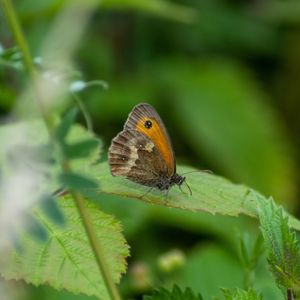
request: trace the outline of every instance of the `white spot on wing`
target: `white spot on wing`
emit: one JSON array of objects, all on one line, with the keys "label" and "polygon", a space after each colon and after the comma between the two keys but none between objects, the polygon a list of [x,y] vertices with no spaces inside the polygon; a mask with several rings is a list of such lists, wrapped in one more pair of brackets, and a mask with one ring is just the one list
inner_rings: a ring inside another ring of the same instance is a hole
[{"label": "white spot on wing", "polygon": [[127,163],[126,169],[128,169],[128,172],[131,168],[131,167],[135,166],[135,164],[139,157],[138,156],[138,148],[137,148],[133,145],[132,145],[128,148],[130,148],[130,158]]},{"label": "white spot on wing", "polygon": [[145,150],[149,152],[152,152],[154,147],[154,146],[153,142],[149,141],[151,142],[147,142],[147,144],[145,146]]}]

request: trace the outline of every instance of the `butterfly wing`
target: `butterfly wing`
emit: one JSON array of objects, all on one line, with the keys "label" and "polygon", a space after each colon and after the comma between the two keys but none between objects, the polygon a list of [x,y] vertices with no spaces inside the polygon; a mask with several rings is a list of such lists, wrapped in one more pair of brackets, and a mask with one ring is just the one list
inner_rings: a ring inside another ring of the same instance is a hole
[{"label": "butterfly wing", "polygon": [[163,158],[154,143],[148,137],[136,130],[124,130],[117,135],[112,141],[109,151],[109,163],[112,175],[117,176],[126,176],[129,180],[148,186],[156,186],[161,180],[162,174],[166,174],[168,170]]},{"label": "butterfly wing", "polygon": [[170,177],[176,172],[176,167],[175,156],[173,150],[172,144],[166,129],[160,117],[154,108],[150,105],[146,103],[141,103],[134,107],[127,120],[124,126],[124,130],[135,130],[141,133],[151,140],[154,144],[160,155],[162,157],[167,169],[165,174]]}]

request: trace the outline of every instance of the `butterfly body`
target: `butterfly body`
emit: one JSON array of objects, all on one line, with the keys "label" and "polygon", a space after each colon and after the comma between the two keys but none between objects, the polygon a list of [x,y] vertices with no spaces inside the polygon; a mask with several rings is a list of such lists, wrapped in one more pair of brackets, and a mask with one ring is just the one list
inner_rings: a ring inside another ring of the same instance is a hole
[{"label": "butterfly body", "polygon": [[180,176],[176,172],[176,166],[175,157],[169,136],[161,119],[153,107],[146,103],[141,103],[133,108],[124,126],[124,130],[119,133],[112,141],[109,151],[109,165],[113,176],[123,176],[132,181],[145,186],[155,187],[161,190],[168,190],[174,185],[180,185],[185,181],[185,177]]}]

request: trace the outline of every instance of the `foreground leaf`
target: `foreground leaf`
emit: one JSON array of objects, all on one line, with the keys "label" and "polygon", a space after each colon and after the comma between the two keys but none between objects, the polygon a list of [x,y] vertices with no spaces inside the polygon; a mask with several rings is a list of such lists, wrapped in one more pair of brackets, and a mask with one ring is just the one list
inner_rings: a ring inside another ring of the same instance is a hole
[{"label": "foreground leaf", "polygon": [[[193,211],[205,211],[214,214],[218,214],[236,216],[243,214],[253,217],[257,217],[256,197],[247,186],[243,185],[235,184],[224,178],[203,172],[197,172],[186,175],[186,179],[192,191],[192,195],[189,194],[189,191],[183,183],[182,188],[184,192],[181,192],[178,187],[172,187],[167,196],[166,192],[155,189],[151,191],[146,187],[133,183],[126,179],[121,177],[113,177],[110,173],[107,161],[89,169],[89,175],[97,179],[101,184],[101,188],[100,192],[131,198],[136,198],[152,204],[156,204]],[[300,221],[290,216],[289,224],[296,229],[300,230]],[[183,174],[187,172],[195,170],[187,167],[182,167],[178,166],[178,173]],[[267,200],[262,195],[261,198]]]},{"label": "foreground leaf", "polygon": [[[71,199],[58,199],[58,204],[66,219],[67,224],[64,226],[60,226],[52,220],[46,217],[42,210],[35,210],[34,214],[36,218],[44,227],[48,234],[48,239],[43,243],[25,233],[20,242],[22,251],[13,250],[8,260],[1,270],[1,274],[7,279],[22,279],[29,283],[36,285],[47,284],[59,290],[65,289],[74,293],[83,293],[89,295],[93,295],[105,300],[109,298],[102,278],[97,266],[94,256],[92,252],[78,213],[76,207]],[[87,202],[86,207],[98,237],[103,246],[105,258],[111,271],[114,282],[119,282],[121,274],[125,272],[126,266],[125,258],[128,254],[128,247],[121,233],[121,229],[119,223],[112,217],[103,213],[94,205]]]},{"label": "foreground leaf", "polygon": [[284,289],[290,289],[297,293],[300,291],[300,248],[299,241],[297,240],[295,232],[290,229],[288,225],[288,218],[281,207],[277,206],[271,198],[269,201],[262,201],[261,198],[258,202],[258,212],[261,225],[261,229],[265,242],[268,253],[268,260],[271,271],[276,279],[277,284]]},{"label": "foreground leaf", "polygon": [[198,295],[194,294],[192,290],[190,288],[186,288],[183,292],[179,287],[175,285],[172,291],[169,291],[164,288],[154,291],[152,295],[150,296],[146,296],[142,299],[147,300],[203,300],[202,296],[199,293]]}]

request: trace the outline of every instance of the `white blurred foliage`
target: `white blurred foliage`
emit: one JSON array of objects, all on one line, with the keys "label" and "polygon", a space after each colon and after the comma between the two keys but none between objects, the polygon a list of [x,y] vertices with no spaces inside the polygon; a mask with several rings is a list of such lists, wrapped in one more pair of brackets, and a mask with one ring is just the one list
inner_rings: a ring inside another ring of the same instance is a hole
[{"label": "white blurred foliage", "polygon": [[78,92],[86,88],[87,85],[85,81],[79,80],[75,80],[77,81],[74,81],[70,84],[69,89],[72,92]]},{"label": "white blurred foliage", "polygon": [[37,56],[33,58],[34,63],[37,65],[42,65],[43,61],[43,58],[41,56]]},{"label": "white blurred foliage", "polygon": [[[37,74],[33,84],[29,84],[27,89],[18,97],[14,111],[14,114],[22,119],[30,117],[40,117],[40,107],[49,113],[67,99],[66,95],[69,91],[69,78],[65,76],[65,70],[73,70],[72,58],[74,53],[80,44],[90,17],[101,1],[97,0],[75,1],[67,1],[56,17],[50,30],[45,37],[41,51],[41,55],[34,60],[35,64],[41,65],[44,71]],[[5,262],[11,248],[16,242],[21,229],[25,228],[28,222],[28,210],[39,200],[45,179],[38,168],[33,167],[34,161],[28,162],[28,155],[23,155],[21,151],[9,161],[4,160],[17,146],[31,146],[33,132],[28,134],[25,128],[12,133],[1,140],[0,155],[0,264]],[[19,299],[15,285],[4,281],[0,279],[0,300],[12,300]],[[21,52],[15,58],[20,59]],[[0,45],[0,53],[2,49]]]},{"label": "white blurred foliage", "polygon": [[38,174],[28,168],[24,167],[17,169],[11,174],[0,182],[0,195],[1,199],[0,206],[0,233],[1,237],[0,246],[0,252],[1,248],[9,246],[11,242],[13,242],[16,231],[24,226],[26,221],[25,214],[37,199],[36,191],[39,184],[39,178]]},{"label": "white blurred foliage", "polygon": [[43,106],[43,110],[50,112],[56,111],[56,109],[65,105],[68,99],[67,94],[70,90],[69,88],[72,76],[69,76],[74,72],[73,55],[80,44],[91,15],[102,1],[96,0],[77,0],[75,1],[67,1],[55,18],[51,27],[45,38],[39,53],[40,55],[33,59],[36,64],[44,70],[37,74],[33,85],[29,85],[18,100],[16,107],[16,111],[23,115],[32,116],[38,116],[40,113],[39,109]]},{"label": "white blurred foliage", "polygon": [[[28,133],[28,127],[24,126],[19,126],[14,130],[10,130],[6,135],[2,134],[2,145],[0,153],[0,164],[1,168],[0,187],[0,266],[6,262],[11,250],[17,243],[19,234],[27,227],[29,219],[28,214],[33,205],[40,199],[40,194],[43,178],[43,176],[38,169],[33,167],[35,163],[34,158],[29,161],[28,156],[24,151],[20,150],[20,146],[25,147],[30,145],[30,139]],[[25,294],[25,290],[21,284],[16,282],[7,282],[0,279],[0,300],[13,300],[22,299]]]},{"label": "white blurred foliage", "polygon": [[[22,151],[18,151],[16,155],[10,156],[10,154],[20,146],[29,146],[28,141],[26,138],[28,135],[25,129],[21,131],[19,126],[18,131],[10,132],[11,135],[8,140],[1,142],[5,143],[5,149],[1,154],[2,158],[7,158],[7,160],[0,165],[5,166],[1,173],[0,186],[0,252],[1,254],[15,242],[17,232],[26,225],[26,216],[29,209],[36,203],[40,196],[40,187],[42,184],[43,177],[39,170],[32,166],[36,163],[32,160],[28,162],[28,155]],[[0,262],[3,257],[0,257]]]},{"label": "white blurred foliage", "polygon": [[3,281],[0,280],[0,292],[1,300],[20,300],[25,298],[26,293],[24,285],[20,283],[18,283],[14,281],[9,282]]}]

